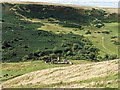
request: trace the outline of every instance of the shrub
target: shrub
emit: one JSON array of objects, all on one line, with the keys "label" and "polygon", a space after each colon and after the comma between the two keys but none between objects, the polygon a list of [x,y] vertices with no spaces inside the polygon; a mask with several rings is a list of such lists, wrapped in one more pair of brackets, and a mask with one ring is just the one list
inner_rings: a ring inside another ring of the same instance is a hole
[{"label": "shrub", "polygon": [[91,52],[88,59],[95,60],[97,60],[97,56],[96,53],[92,52],[92,54]]},{"label": "shrub", "polygon": [[109,34],[111,32],[108,30],[103,30],[102,33]]},{"label": "shrub", "polygon": [[88,30],[84,33],[86,34],[90,34],[92,33]]},{"label": "shrub", "polygon": [[78,49],[79,48],[79,44],[75,43],[74,43],[72,47],[73,52],[74,51]]},{"label": "shrub", "polygon": [[2,22],[4,22],[6,21],[2,19]]},{"label": "shrub", "polygon": [[66,54],[67,56],[72,55],[74,54],[70,51],[69,50]]},{"label": "shrub", "polygon": [[118,36],[111,36],[111,40],[112,39],[118,38]]},{"label": "shrub", "polygon": [[10,43],[7,41],[3,41],[2,46],[3,50],[5,48],[11,47]]},{"label": "shrub", "polygon": [[119,45],[120,45],[120,42],[118,41],[114,41],[114,43],[112,44]]},{"label": "shrub", "polygon": [[110,59],[117,59],[118,58],[116,54],[112,55],[110,55]]},{"label": "shrub", "polygon": [[103,59],[103,57],[98,55],[97,58],[98,61],[102,61]]},{"label": "shrub", "polygon": [[53,52],[56,54],[62,54],[64,52],[62,50],[58,49],[55,50],[54,48]]},{"label": "shrub", "polygon": [[66,52],[72,49],[70,48],[72,47],[68,46],[64,48],[65,53]]},{"label": "shrub", "polygon": [[104,24],[103,23],[99,23],[95,25],[97,28],[100,28],[104,26]]},{"label": "shrub", "polygon": [[29,57],[30,56],[26,55],[22,57],[22,60],[25,61],[29,59]]},{"label": "shrub", "polygon": [[107,54],[104,56],[104,60],[108,60],[117,59],[118,58],[116,54],[110,55],[111,54]]},{"label": "shrub", "polygon": [[61,46],[62,47],[66,47],[67,46],[66,43],[62,43]]},{"label": "shrub", "polygon": [[28,45],[24,45],[23,48],[29,48],[29,46]]}]

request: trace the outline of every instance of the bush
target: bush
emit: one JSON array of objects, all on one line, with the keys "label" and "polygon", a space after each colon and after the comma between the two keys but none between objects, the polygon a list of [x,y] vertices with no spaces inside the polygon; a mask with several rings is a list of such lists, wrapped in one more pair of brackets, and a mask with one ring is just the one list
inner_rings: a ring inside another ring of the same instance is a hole
[{"label": "bush", "polygon": [[66,52],[72,49],[70,48],[72,47],[68,46],[64,48],[65,53]]},{"label": "bush", "polygon": [[74,51],[78,49],[79,48],[79,44],[75,43],[74,43],[72,47],[73,52]]},{"label": "bush", "polygon": [[118,58],[116,54],[110,55],[111,54],[107,54],[104,56],[104,60],[108,60],[117,59]]},{"label": "bush", "polygon": [[2,19],[2,22],[4,22],[6,21]]},{"label": "bush", "polygon": [[111,32],[109,30],[106,30],[102,31],[102,33],[109,34]]},{"label": "bush", "polygon": [[70,51],[69,50],[66,54],[67,56],[71,55],[70,56],[74,54]]},{"label": "bush", "polygon": [[118,58],[116,54],[112,55],[110,55],[110,59],[117,59]]},{"label": "bush", "polygon": [[118,38],[118,36],[111,36],[111,40],[112,39]]},{"label": "bush", "polygon": [[90,34],[92,33],[88,30],[84,33],[86,34]]},{"label": "bush", "polygon": [[114,43],[112,44],[119,45],[120,45],[120,42],[118,41],[114,41]]},{"label": "bush", "polygon": [[23,48],[29,48],[29,46],[28,45],[24,45]]},{"label": "bush", "polygon": [[30,56],[26,55],[22,57],[22,60],[25,61],[29,59],[29,57]]},{"label": "bush", "polygon": [[5,48],[11,47],[10,43],[7,41],[3,41],[2,46],[3,50]]},{"label": "bush", "polygon": [[98,61],[103,61],[103,57],[98,55],[97,58]]},{"label": "bush", "polygon": [[61,50],[54,50],[54,53],[57,54],[62,54],[64,52]]},{"label": "bush", "polygon": [[62,47],[66,47],[67,46],[66,43],[62,43],[61,46]]},{"label": "bush", "polygon": [[53,53],[53,51],[52,50],[48,50],[46,51],[42,51],[38,53],[41,57],[42,56],[48,55]]},{"label": "bush", "polygon": [[97,28],[100,28],[104,26],[104,24],[103,23],[99,23],[95,25]]},{"label": "bush", "polygon": [[97,56],[96,53],[92,52],[92,54],[91,52],[88,59],[95,60],[97,60]]}]

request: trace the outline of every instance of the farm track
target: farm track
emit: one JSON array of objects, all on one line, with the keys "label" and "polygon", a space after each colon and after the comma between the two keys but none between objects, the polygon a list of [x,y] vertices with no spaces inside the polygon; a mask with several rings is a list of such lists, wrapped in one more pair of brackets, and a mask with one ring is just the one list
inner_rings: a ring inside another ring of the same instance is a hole
[{"label": "farm track", "polygon": [[105,47],[104,42],[104,37],[102,37],[102,46],[107,52],[112,53],[113,53],[113,52],[109,50],[109,49]]}]

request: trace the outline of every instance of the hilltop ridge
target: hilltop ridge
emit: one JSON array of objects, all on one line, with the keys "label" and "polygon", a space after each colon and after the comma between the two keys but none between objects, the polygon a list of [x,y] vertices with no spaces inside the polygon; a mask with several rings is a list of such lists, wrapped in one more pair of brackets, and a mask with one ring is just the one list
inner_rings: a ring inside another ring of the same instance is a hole
[{"label": "hilltop ridge", "polygon": [[2,0],[4,1],[0,1],[0,3],[5,3],[18,4],[36,4],[41,5],[39,4],[44,5],[49,5],[60,6],[64,6],[78,8],[91,9],[93,8],[102,9],[107,11],[111,13],[118,13],[118,8],[102,7],[98,7],[88,6],[83,6],[70,4],[65,4],[55,3],[41,2],[37,2],[23,1],[15,1],[17,0],[13,1],[6,1]]}]

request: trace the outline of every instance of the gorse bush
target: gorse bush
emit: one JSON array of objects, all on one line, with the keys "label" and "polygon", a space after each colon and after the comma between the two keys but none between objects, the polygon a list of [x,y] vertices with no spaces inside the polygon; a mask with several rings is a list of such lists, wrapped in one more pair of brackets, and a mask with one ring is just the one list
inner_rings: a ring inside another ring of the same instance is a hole
[{"label": "gorse bush", "polygon": [[[3,3],[2,14],[3,12],[3,17],[2,21],[3,27],[2,40],[3,62],[6,61],[15,61],[36,60],[41,60],[43,59],[52,57],[52,55],[56,57],[60,56],[60,57],[64,58],[73,59],[87,59],[94,60],[98,59],[99,53],[100,50],[94,46],[90,40],[85,37],[93,34],[92,30],[86,29],[86,27],[92,26],[95,28],[102,28],[106,22],[115,22],[117,18],[116,14],[112,14],[108,13],[103,10],[94,8],[90,10],[84,9],[79,9],[71,7],[62,6],[46,5],[25,4],[13,4]],[[110,30],[105,31],[99,30],[100,34],[102,33],[105,34],[111,34]],[[49,30],[52,29],[48,27],[54,27],[60,29],[61,30],[57,30],[57,35],[54,31],[56,30]],[[118,42],[113,42],[116,46],[120,43]],[[79,35],[85,33],[90,35]],[[26,16],[26,19],[22,18]],[[64,31],[67,29],[69,31]],[[73,33],[76,32],[80,34]]]},{"label": "gorse bush", "polygon": [[[58,48],[56,47],[53,48],[53,50],[44,51],[40,51],[33,54],[33,59],[38,59],[38,57],[41,57],[42,58],[46,56],[50,58],[51,56],[51,54],[56,56],[57,58],[59,56],[65,58],[65,57],[71,59],[76,56],[77,58],[77,59],[81,60],[79,59],[84,59],[97,60],[99,49],[98,49],[89,42],[88,42],[86,46],[86,43],[86,42],[82,41],[83,42],[79,41],[78,43],[70,42],[66,42],[62,43],[62,46]],[[83,44],[81,47],[81,43],[84,43],[85,43],[85,44]],[[64,48],[63,46],[64,44]]]}]

